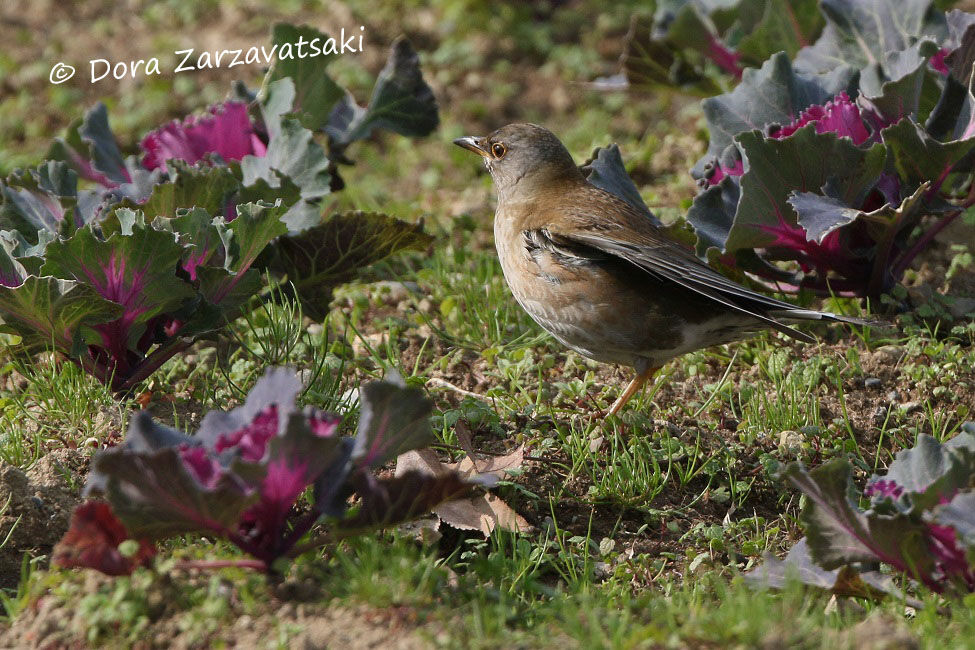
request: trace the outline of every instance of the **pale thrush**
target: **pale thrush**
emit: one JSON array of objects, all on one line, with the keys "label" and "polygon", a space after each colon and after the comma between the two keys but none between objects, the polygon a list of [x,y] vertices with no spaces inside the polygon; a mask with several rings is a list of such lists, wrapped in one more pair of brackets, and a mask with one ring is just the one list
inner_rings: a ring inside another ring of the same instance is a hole
[{"label": "pale thrush", "polygon": [[453,142],[482,156],[497,188],[498,203],[494,221],[495,241],[503,272],[516,300],[537,323],[563,344],[596,361],[633,366],[637,374],[608,411],[614,415],[665,362],[694,350],[739,339],[768,326],[806,342],[815,339],[786,325],[782,321],[823,320],[866,324],[861,320],[825,312],[803,309],[751,290],[723,276],[699,260],[690,250],[666,237],[650,219],[631,204],[589,183],[559,139],[547,129],[533,124],[509,124],[484,137],[462,137]]}]

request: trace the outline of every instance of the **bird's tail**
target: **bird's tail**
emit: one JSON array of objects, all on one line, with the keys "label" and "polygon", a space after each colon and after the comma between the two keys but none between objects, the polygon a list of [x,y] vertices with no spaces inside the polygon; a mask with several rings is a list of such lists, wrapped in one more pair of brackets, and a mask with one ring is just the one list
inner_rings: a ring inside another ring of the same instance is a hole
[{"label": "bird's tail", "polygon": [[818,320],[832,322],[840,322],[852,324],[860,326],[879,327],[885,327],[891,324],[878,320],[869,320],[827,312],[803,309],[789,309],[770,312],[770,314],[776,318],[799,321]]}]

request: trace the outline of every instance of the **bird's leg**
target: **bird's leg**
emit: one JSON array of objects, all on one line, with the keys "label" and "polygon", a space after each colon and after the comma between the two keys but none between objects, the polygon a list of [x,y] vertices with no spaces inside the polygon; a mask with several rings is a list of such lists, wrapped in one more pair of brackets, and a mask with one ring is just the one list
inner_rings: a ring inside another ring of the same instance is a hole
[{"label": "bird's leg", "polygon": [[616,415],[634,394],[640,390],[643,386],[659,369],[659,367],[649,367],[639,372],[629,383],[623,392],[611,407],[607,413],[609,415]]}]

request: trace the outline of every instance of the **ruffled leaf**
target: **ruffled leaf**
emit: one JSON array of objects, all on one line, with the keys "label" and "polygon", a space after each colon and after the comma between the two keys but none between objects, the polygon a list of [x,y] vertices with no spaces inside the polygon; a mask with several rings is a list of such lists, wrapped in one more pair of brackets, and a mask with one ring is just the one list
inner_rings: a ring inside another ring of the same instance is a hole
[{"label": "ruffled leaf", "polygon": [[49,276],[43,277],[29,276],[17,287],[0,286],[0,314],[3,318],[3,328],[21,336],[24,344],[30,348],[44,348],[53,344],[57,350],[70,354],[83,354],[83,344],[97,339],[93,328],[119,318],[124,310],[123,306],[106,299],[84,284]]},{"label": "ruffled leaf", "polygon": [[652,213],[646,205],[641,196],[638,189],[626,171],[618,145],[614,144],[607,147],[600,147],[595,150],[589,160],[582,165],[580,169],[590,183],[622,199],[643,213],[657,226],[662,226],[661,222]]},{"label": "ruffled leaf", "polygon": [[266,155],[262,157],[248,156],[239,161],[245,187],[263,181],[272,188],[280,188],[285,178],[300,189],[301,199],[293,204],[283,219],[292,231],[302,230],[318,223],[314,216],[321,213],[316,208],[318,200],[330,192],[330,162],[321,146],[314,139],[313,134],[295,118],[283,118],[279,126],[279,133],[271,138]]},{"label": "ruffled leaf", "polygon": [[[321,130],[326,124],[334,106],[345,95],[345,91],[335,83],[327,73],[326,68],[337,56],[332,47],[332,53],[328,53],[329,36],[309,26],[296,26],[279,22],[272,28],[272,46],[277,46],[277,57],[269,71],[264,83],[268,85],[282,79],[290,79],[295,91],[293,99],[288,105],[287,111],[294,111],[300,118],[303,125],[310,130]],[[285,52],[282,57],[282,47],[295,48],[300,38],[309,44],[304,58],[299,58],[297,51]],[[313,55],[312,42],[320,49],[324,50],[322,54]],[[336,39],[331,39],[333,46]]]},{"label": "ruffled leaf", "polygon": [[738,8],[742,15],[741,26],[744,35],[736,45],[736,49],[742,56],[754,61],[763,61],[780,51],[785,51],[790,58],[794,58],[800,49],[811,44],[819,35],[825,23],[824,17],[819,10],[819,0],[744,0]]},{"label": "ruffled leaf", "polygon": [[[942,526],[950,527],[968,550],[969,554],[975,551],[975,492],[969,491],[957,495],[951,500],[935,509],[931,520]],[[970,574],[975,576],[975,562],[973,562],[969,570]]]},{"label": "ruffled leaf", "polygon": [[883,562],[911,575],[922,576],[930,573],[935,563],[927,551],[925,528],[923,524],[902,514],[880,515],[862,512],[854,501],[850,464],[845,460],[837,459],[808,472],[795,462],[786,469],[784,477],[805,494],[807,501],[800,516],[807,537],[810,553],[814,561],[824,569],[830,570],[856,562]]},{"label": "ruffled leaf", "polygon": [[148,170],[166,167],[167,160],[175,159],[191,164],[207,159],[211,154],[217,154],[224,161],[239,160],[248,155],[263,156],[266,151],[266,145],[256,134],[249,118],[246,104],[238,102],[228,102],[209,107],[204,117],[190,116],[181,121],[173,121],[147,134],[140,144],[145,153],[141,164]]},{"label": "ruffled leaf", "polygon": [[237,206],[238,217],[228,224],[218,217],[212,222],[223,245],[223,267],[217,268],[199,269],[202,279],[201,292],[205,299],[214,304],[227,308],[240,304],[241,290],[239,285],[257,272],[251,272],[251,267],[260,254],[271,241],[287,232],[287,227],[283,221],[286,206],[249,203]]},{"label": "ruffled leaf", "polygon": [[848,225],[859,219],[863,219],[883,231],[896,234],[915,224],[922,206],[922,198],[928,185],[923,185],[911,196],[905,199],[896,207],[886,204],[874,211],[866,212],[850,207],[849,203],[841,199],[808,192],[794,192],[787,201],[797,213],[798,225],[804,230],[809,241],[822,244],[825,238],[838,229]]},{"label": "ruffled leaf", "polygon": [[184,460],[184,452],[197,444],[191,437],[174,434],[173,430],[159,426],[144,412],[132,419],[124,445],[101,451],[94,457],[86,495],[105,497],[110,503],[113,510],[133,536],[160,539],[179,533],[207,531],[223,535],[233,534],[241,514],[258,499],[257,493],[228,471],[221,471],[216,479],[201,476],[198,459]]},{"label": "ruffled leaf", "polygon": [[822,0],[821,6],[828,22],[815,44],[800,51],[796,57],[796,70],[808,73],[822,73],[831,71],[842,65],[852,65],[862,70],[864,91],[869,95],[879,94],[880,84],[886,80],[898,78],[888,53],[907,50],[920,41],[927,39],[939,43],[946,35],[947,30],[943,13],[937,10],[930,0],[910,0],[894,3],[883,0]]},{"label": "ruffled leaf", "polygon": [[[819,191],[840,168],[848,174],[863,167],[873,168],[883,161],[882,146],[874,150],[859,149],[849,138],[838,138],[832,133],[816,133],[815,125],[809,124],[784,140],[765,138],[758,130],[738,134],[737,142],[746,160],[745,173],[740,179],[740,194],[732,222],[724,241],[707,241],[701,233],[721,233],[723,228],[704,226],[706,221],[727,222],[727,212],[715,213],[702,208],[688,213],[688,220],[699,233],[698,251],[700,255],[713,244],[723,252],[731,252],[739,249],[771,246],[782,243],[783,238],[798,230],[797,214],[787,200],[791,193]],[[806,164],[806,159],[829,160],[830,164],[811,167]],[[728,202],[722,201],[714,206],[725,210]],[[714,202],[714,198],[695,199]]]},{"label": "ruffled leaf", "polygon": [[109,124],[106,106],[100,101],[81,118],[69,126],[66,137],[56,139],[49,152],[48,157],[68,163],[81,177],[107,187],[115,187],[132,182],[132,175],[125,162]]},{"label": "ruffled leaf", "polygon": [[839,66],[828,75],[810,75],[795,72],[787,56],[782,53],[773,56],[757,70],[749,69],[744,72],[741,83],[732,92],[704,100],[702,106],[707,120],[710,137],[708,152],[696,165],[693,174],[702,178],[705,165],[721,155],[739,133],[756,129],[763,130],[768,126],[790,124],[807,106],[824,104],[844,91],[855,96],[856,71],[849,67]]},{"label": "ruffled leaf", "polygon": [[420,70],[418,56],[407,39],[400,37],[392,43],[390,55],[376,82],[368,105],[364,108],[358,106],[350,95],[346,95],[334,108],[325,130],[329,137],[330,151],[341,156],[345,148],[354,141],[366,138],[377,128],[389,130],[404,136],[424,136],[433,131],[439,123],[437,103],[431,88],[425,83]]},{"label": "ruffled leaf", "polygon": [[134,554],[123,554],[119,546],[131,537],[127,530],[116,517],[107,503],[100,501],[88,501],[75,508],[67,531],[52,551],[52,562],[56,565],[67,568],[91,568],[111,576],[129,575],[138,567],[148,565],[157,552],[155,548],[148,540],[138,540]]},{"label": "ruffled leaf", "polygon": [[[790,580],[797,580],[803,584],[842,597],[880,599],[888,595],[901,599],[905,598],[903,592],[895,586],[891,578],[877,571],[860,572],[848,566],[843,566],[837,569],[827,570],[817,565],[810,554],[806,539],[802,539],[790,549],[785,559],[781,561],[768,554],[761,565],[753,569],[745,575],[746,580],[754,585],[778,589],[785,589]],[[916,601],[910,600],[916,606]]]},{"label": "ruffled leaf", "polygon": [[361,468],[375,468],[407,451],[429,445],[435,439],[428,419],[433,405],[418,388],[407,388],[400,377],[393,375],[392,381],[372,382],[362,387],[360,397],[360,415],[355,445],[352,452],[352,459]]},{"label": "ruffled leaf", "polygon": [[91,288],[104,299],[121,305],[123,310],[119,319],[95,326],[101,337],[101,345],[110,357],[104,361],[115,364],[120,375],[128,371],[130,362],[129,350],[138,351],[138,343],[149,320],[158,315],[175,309],[194,294],[193,289],[174,274],[184,251],[170,233],[158,231],[140,222],[135,223],[129,236],[119,231],[106,240],[99,239],[90,225],[80,229],[71,239],[55,241],[48,245],[45,262],[41,269],[42,274],[74,280]]},{"label": "ruffled leaf", "polygon": [[140,204],[127,203],[128,207],[137,207],[145,213],[150,221],[156,217],[172,218],[177,216],[177,210],[199,208],[214,216],[221,215],[230,220],[236,216],[235,202],[231,202],[240,188],[240,182],[227,167],[218,166],[206,168],[192,167],[175,161],[170,168],[171,181],[156,185],[148,199]]},{"label": "ruffled leaf", "polygon": [[273,264],[275,269],[285,274],[296,289],[305,313],[313,318],[320,319],[327,313],[332,291],[335,287],[354,278],[364,268],[381,260],[398,251],[424,248],[432,242],[432,237],[424,233],[419,225],[411,224],[380,213],[353,212],[331,216],[318,226],[280,239],[277,246],[277,257]]},{"label": "ruffled leaf", "polygon": [[387,479],[359,478],[356,482],[356,492],[362,496],[362,503],[354,515],[338,522],[338,528],[346,530],[366,530],[391,526],[425,514],[444,502],[463,497],[471,492],[473,484],[455,473],[450,473],[440,476],[434,476],[417,471],[410,471],[398,476]]},{"label": "ruffled leaf", "polygon": [[36,168],[21,172],[16,172],[0,183],[0,227],[9,230],[17,230],[30,236],[36,241],[35,233],[42,230],[52,233],[61,233],[66,216],[73,222],[74,208],[78,201],[77,175],[66,163],[59,161],[48,161]]}]

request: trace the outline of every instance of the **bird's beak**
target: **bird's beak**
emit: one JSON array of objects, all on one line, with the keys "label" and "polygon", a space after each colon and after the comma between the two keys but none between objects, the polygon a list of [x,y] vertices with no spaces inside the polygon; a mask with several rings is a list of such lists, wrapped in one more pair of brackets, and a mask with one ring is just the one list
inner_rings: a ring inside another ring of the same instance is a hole
[{"label": "bird's beak", "polygon": [[488,152],[481,143],[484,139],[473,136],[467,136],[453,140],[454,144],[478,154],[483,157],[488,157]]}]

